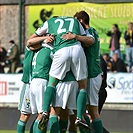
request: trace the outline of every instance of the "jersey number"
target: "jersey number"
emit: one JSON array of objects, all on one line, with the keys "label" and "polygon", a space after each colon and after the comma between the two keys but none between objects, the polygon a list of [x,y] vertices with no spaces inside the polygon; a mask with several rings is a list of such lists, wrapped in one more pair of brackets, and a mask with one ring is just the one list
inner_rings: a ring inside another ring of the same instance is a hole
[{"label": "jersey number", "polygon": [[38,55],[39,51],[36,53],[35,54],[33,58],[32,63],[33,69],[37,68],[36,67],[36,59]]},{"label": "jersey number", "polygon": [[67,31],[65,27],[64,29],[63,26],[65,22],[63,21],[69,21],[69,26],[68,31],[72,32],[74,23],[74,19],[70,18],[66,18],[65,20],[60,19],[56,19],[55,22],[55,23],[59,22],[60,23],[58,28],[57,31],[58,35],[59,34],[63,32],[66,32]]}]

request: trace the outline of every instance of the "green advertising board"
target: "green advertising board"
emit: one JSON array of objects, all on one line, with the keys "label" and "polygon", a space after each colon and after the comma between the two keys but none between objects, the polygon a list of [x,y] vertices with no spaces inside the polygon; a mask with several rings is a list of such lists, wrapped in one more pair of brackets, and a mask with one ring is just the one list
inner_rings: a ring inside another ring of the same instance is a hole
[{"label": "green advertising board", "polygon": [[109,37],[105,34],[110,30],[112,29],[112,25],[114,24],[118,24],[119,28],[122,33],[120,41],[121,45],[121,51],[123,52],[125,51],[125,47],[124,32],[125,32],[127,28],[127,24],[130,22],[133,22],[133,3],[129,3],[113,4],[96,4],[81,2],[83,3],[77,2],[75,3],[58,4],[44,5],[33,5],[28,7],[28,36],[30,36],[35,31],[38,26],[42,25],[45,21],[54,16],[72,16],[77,12],[83,10],[87,12],[89,14],[90,18],[90,26],[94,27],[97,31],[99,33],[101,45],[100,47],[101,49],[101,53],[108,52],[109,50],[109,45],[110,37]]}]

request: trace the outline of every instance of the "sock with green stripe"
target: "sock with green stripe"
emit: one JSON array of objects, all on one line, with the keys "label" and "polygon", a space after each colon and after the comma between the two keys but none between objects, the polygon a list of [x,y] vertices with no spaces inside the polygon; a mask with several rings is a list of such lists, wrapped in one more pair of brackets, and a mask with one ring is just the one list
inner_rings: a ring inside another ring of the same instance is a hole
[{"label": "sock with green stripe", "polygon": [[35,120],[32,125],[30,129],[30,133],[46,133],[47,132],[47,128],[45,128],[42,132],[38,127],[38,125],[39,121],[37,120]]},{"label": "sock with green stripe", "polygon": [[17,133],[24,133],[25,131],[26,122],[24,122],[21,120],[19,120],[17,126]]},{"label": "sock with green stripe", "polygon": [[59,129],[59,127],[58,116],[56,115],[50,115],[49,122],[50,120],[50,133],[58,133]]},{"label": "sock with green stripe", "polygon": [[103,127],[101,118],[97,118],[99,119],[94,119],[92,122],[92,126],[95,132],[96,133],[103,133]]},{"label": "sock with green stripe", "polygon": [[81,119],[82,119],[82,117],[85,111],[86,103],[86,90],[84,89],[80,89],[80,90],[77,97],[77,117]]},{"label": "sock with green stripe", "polygon": [[64,121],[66,120],[61,120],[60,118],[59,125],[60,129],[60,133],[66,133],[68,125],[68,120]]}]

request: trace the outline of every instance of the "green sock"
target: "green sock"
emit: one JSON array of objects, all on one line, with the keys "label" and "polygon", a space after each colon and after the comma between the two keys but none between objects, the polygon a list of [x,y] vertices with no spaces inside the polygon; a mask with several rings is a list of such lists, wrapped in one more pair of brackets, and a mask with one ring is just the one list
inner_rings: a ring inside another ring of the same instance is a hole
[{"label": "green sock", "polygon": [[90,127],[90,118],[87,116],[84,117],[86,122],[89,127]]},{"label": "green sock", "polygon": [[38,125],[39,121],[37,120],[35,120],[32,125],[30,129],[30,133],[34,133],[32,132],[37,133],[46,133],[47,132],[47,128],[44,129],[46,130],[41,131],[38,127]]},{"label": "green sock", "polygon": [[59,127],[58,116],[56,115],[50,115],[49,122],[50,120],[50,133],[58,133],[59,129]]},{"label": "green sock", "polygon": [[86,90],[84,89],[80,89],[80,90],[77,97],[77,117],[81,119],[82,119],[82,116],[84,113],[86,105]]},{"label": "green sock", "polygon": [[95,119],[92,121],[92,125],[95,132],[96,133],[103,133],[103,128],[102,121],[99,117],[99,119]]},{"label": "green sock", "polygon": [[68,120],[65,121],[60,119],[59,124],[60,129],[60,133],[66,133],[68,125]]},{"label": "green sock", "polygon": [[48,112],[50,107],[51,101],[52,103],[53,97],[54,97],[56,92],[54,91],[56,91],[54,87],[50,86],[47,86],[47,88],[44,94],[44,112]]},{"label": "green sock", "polygon": [[24,122],[20,120],[19,119],[17,126],[17,133],[24,133],[25,132],[25,128],[26,122]]},{"label": "green sock", "polygon": [[[91,127],[90,120],[91,119],[87,116],[84,117],[86,122],[89,127]],[[91,131],[86,132],[89,133],[91,133]]]}]

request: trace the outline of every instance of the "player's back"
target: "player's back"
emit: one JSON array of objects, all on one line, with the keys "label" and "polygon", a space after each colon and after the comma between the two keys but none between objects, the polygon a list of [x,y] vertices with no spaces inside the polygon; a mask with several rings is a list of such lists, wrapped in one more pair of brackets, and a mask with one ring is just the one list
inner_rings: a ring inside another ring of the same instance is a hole
[{"label": "player's back", "polygon": [[54,18],[54,17],[48,20],[48,33],[53,34],[54,34],[55,39],[54,42],[54,48],[58,49],[57,50],[64,47],[75,45],[78,41],[75,39],[70,40],[66,40],[61,38],[62,35],[67,33],[69,32],[74,33],[78,35],[83,35],[84,33],[82,28],[77,19],[70,17],[58,17]]},{"label": "player's back", "polygon": [[28,83],[30,79],[31,71],[31,64],[34,53],[34,52],[29,49],[26,47],[24,58],[23,67],[23,72],[22,81],[26,83]]},{"label": "player's back", "polygon": [[32,62],[32,78],[40,78],[47,79],[48,81],[49,72],[51,65],[52,61],[50,56],[51,52],[50,48],[44,47],[46,48],[41,48],[40,50],[36,51],[36,53],[34,55]]}]

